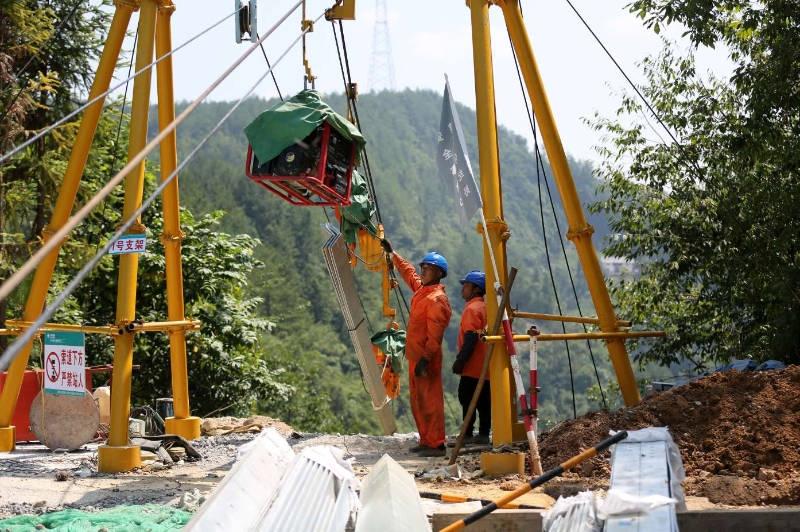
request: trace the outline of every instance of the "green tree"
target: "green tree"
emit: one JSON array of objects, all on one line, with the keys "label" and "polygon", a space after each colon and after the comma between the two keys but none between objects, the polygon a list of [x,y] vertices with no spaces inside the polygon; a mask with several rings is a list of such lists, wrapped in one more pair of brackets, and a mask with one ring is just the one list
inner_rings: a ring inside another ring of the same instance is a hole
[{"label": "green tree", "polygon": [[[247,279],[253,270],[263,265],[253,257],[258,241],[247,235],[231,235],[213,230],[223,216],[216,212],[197,219],[185,208],[181,214],[182,229],[186,234],[182,250],[187,317],[201,321],[200,331],[187,333],[187,346],[191,408],[202,415],[224,407],[228,413],[245,415],[253,410],[257,400],[268,396],[275,400],[285,400],[293,389],[278,378],[282,372],[268,368],[263,358],[263,335],[272,324],[257,313],[261,300],[248,294]],[[162,229],[160,210],[155,204],[143,219],[149,233],[146,253],[140,255],[137,294],[137,318],[146,321],[162,321],[167,318],[164,250],[158,238]],[[166,334],[148,333],[136,336],[135,363],[140,366],[133,379],[133,402],[153,404],[156,397],[171,396],[169,341]],[[85,283],[87,289],[78,291],[69,305],[60,313],[59,318],[88,323],[113,323],[115,314],[118,258],[108,255]],[[93,336],[87,343],[90,363],[111,363],[113,359],[113,343],[109,338]],[[83,242],[97,242],[106,237],[101,226],[86,225],[81,235]],[[59,278],[69,279],[76,271],[62,262]],[[122,202],[117,198],[112,207],[116,213]],[[80,268],[85,256],[71,263]],[[154,187],[152,175],[149,188]]]},{"label": "green tree", "polygon": [[[75,99],[87,93],[109,18],[108,0],[97,2],[66,2],[54,0],[1,0],[0,5],[0,154],[5,152],[75,108]],[[77,129],[77,120],[65,124],[53,133],[31,144],[16,157],[0,165],[0,280],[4,279],[29,256],[48,220],[51,206],[64,169],[64,161]],[[0,301],[0,325],[9,314],[17,315],[22,304],[20,290],[9,301]],[[0,347],[4,347],[6,339],[0,336]]]},{"label": "green tree", "polygon": [[632,7],[652,27],[675,22],[684,24],[695,45],[726,45],[736,66],[730,80],[698,74],[693,56],[677,57],[668,44],[660,55],[643,62],[647,83],[644,91],[666,124],[676,134],[681,146],[648,142],[646,126],[634,118],[642,111],[640,103],[631,97],[625,97],[615,118],[596,120],[596,127],[608,137],[600,170],[609,198],[597,206],[609,214],[612,231],[619,234],[606,249],[607,254],[629,258],[642,264],[643,274],[638,280],[617,284],[614,293],[625,315],[650,327],[666,329],[669,338],[643,344],[638,356],[642,362],[655,361],[665,364],[690,359],[696,366],[733,357],[775,358],[790,362],[800,362],[800,251],[796,236],[800,227],[800,155],[798,81],[800,69],[800,7],[794,2],[695,1],[644,0],[633,2]]}]

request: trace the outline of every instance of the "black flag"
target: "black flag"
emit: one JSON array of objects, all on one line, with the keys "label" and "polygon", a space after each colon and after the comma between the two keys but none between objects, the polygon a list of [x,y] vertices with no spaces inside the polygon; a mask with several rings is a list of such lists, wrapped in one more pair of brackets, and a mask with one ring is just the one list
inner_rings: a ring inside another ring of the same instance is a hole
[{"label": "black flag", "polygon": [[437,147],[437,162],[440,176],[455,193],[456,200],[459,206],[462,222],[467,223],[482,205],[481,199],[471,167],[462,130],[451,94],[448,81],[446,81]]}]

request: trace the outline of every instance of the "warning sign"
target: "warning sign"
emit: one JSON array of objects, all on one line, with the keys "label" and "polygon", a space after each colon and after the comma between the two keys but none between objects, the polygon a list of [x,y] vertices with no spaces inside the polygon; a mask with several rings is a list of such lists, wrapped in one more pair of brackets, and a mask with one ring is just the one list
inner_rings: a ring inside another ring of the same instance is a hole
[{"label": "warning sign", "polygon": [[69,332],[46,332],[45,336],[44,349],[44,373],[46,377],[44,381],[45,393],[72,395],[85,395],[85,346],[83,333]]}]

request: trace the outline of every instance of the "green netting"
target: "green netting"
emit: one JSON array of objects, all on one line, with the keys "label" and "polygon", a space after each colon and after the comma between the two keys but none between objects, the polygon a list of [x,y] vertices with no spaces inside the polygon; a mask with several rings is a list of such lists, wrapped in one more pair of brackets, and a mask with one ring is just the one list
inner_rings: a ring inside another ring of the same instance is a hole
[{"label": "green netting", "polygon": [[389,358],[392,369],[395,373],[400,374],[402,370],[402,362],[404,355],[406,343],[406,331],[401,329],[399,330],[390,329],[380,331],[371,337],[371,342],[382,350],[385,355]]},{"label": "green netting", "polygon": [[272,107],[262,113],[245,128],[245,133],[259,161],[264,162],[269,161],[278,155],[286,148],[300,140],[304,139],[321,124],[326,121],[346,138],[356,143],[358,153],[367,142],[356,127],[321,100],[319,94],[312,90],[304,90],[293,97]]},{"label": "green netting", "polygon": [[110,532],[163,532],[183,529],[193,514],[172,507],[153,504],[143,505],[119,506],[111,509],[94,512],[70,509],[39,515],[26,515],[0,520],[0,532],[26,532],[38,530],[49,530],[61,532],[77,532],[96,531],[104,529]]},{"label": "green netting", "polygon": [[346,243],[351,244],[356,242],[357,238],[357,231],[359,227],[363,227],[373,235],[377,235],[377,229],[372,220],[375,214],[375,208],[373,203],[369,197],[367,184],[365,180],[357,171],[353,170],[351,186],[351,205],[342,207],[340,211],[342,216],[341,227],[341,231]]}]

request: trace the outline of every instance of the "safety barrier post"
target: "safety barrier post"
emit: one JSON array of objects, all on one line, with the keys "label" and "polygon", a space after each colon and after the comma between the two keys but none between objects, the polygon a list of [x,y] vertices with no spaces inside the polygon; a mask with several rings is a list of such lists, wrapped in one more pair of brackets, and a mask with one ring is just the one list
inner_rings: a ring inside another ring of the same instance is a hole
[{"label": "safety barrier post", "polygon": [[[503,220],[502,197],[499,169],[499,154],[495,108],[495,100],[489,17],[488,11],[491,0],[470,0],[474,66],[481,191],[484,212],[489,233],[484,240],[484,251],[487,279],[487,320],[491,324],[500,310],[494,290],[495,280],[487,241],[491,243],[497,263],[500,285],[506,285],[506,263],[505,240],[509,234],[507,225]],[[490,362],[490,369],[493,443],[495,447],[512,442],[512,415],[509,360],[505,347],[497,344],[495,353]],[[519,460],[515,453],[487,453],[480,458],[483,468],[489,474],[501,474],[507,472],[519,472]]]},{"label": "safety barrier post", "polygon": [[[134,332],[127,332],[115,337],[115,345],[111,407],[111,421],[108,443],[98,449],[98,469],[102,472],[120,472],[139,467],[141,459],[139,447],[128,445],[128,422],[130,411],[131,381],[132,376]],[[147,70],[137,77],[134,84],[131,113],[128,159],[132,159],[146,146],[151,79],[151,71]],[[138,253],[121,255],[119,265],[116,317],[117,325],[123,328],[135,320],[138,264]],[[135,67],[138,72],[153,61],[155,33],[155,23],[157,7],[156,0],[143,0],[140,13]],[[143,194],[145,165],[143,160],[126,175],[123,214],[122,219],[128,219],[141,206]],[[144,233],[146,229],[139,218],[131,228],[131,233]]]},{"label": "safety barrier post", "polygon": [[[79,128],[50,222],[43,232],[43,238],[45,242],[66,223],[70,216],[103,107],[106,98],[100,98],[86,109]],[[104,46],[88,98],[92,100],[108,90],[132,14],[139,6],[138,0],[117,0],[109,34]],[[15,449],[15,427],[11,424],[24,373],[33,343],[31,340],[20,352],[11,365],[0,398],[0,453]],[[39,317],[45,305],[48,291],[60,249],[59,245],[49,252],[36,269],[23,313],[23,321],[33,322]]]},{"label": "safety barrier post", "polygon": [[[179,187],[177,177],[164,189],[162,204],[164,221],[162,239],[165,254],[168,315],[169,321],[184,321],[185,315],[181,252],[181,246],[184,235],[180,227]],[[200,418],[190,415],[186,342],[185,329],[169,330],[171,375],[174,410],[174,417],[165,418],[166,431],[191,440],[200,437]],[[172,59],[170,55],[157,65],[158,118],[161,131],[175,119]],[[175,10],[172,0],[162,0],[157,13],[156,32],[156,56],[161,57],[172,51],[171,16]],[[174,129],[160,144],[161,180],[168,178],[174,171],[177,165],[176,133]]]},{"label": "safety barrier post", "polygon": [[[586,221],[563,147],[542,81],[523,19],[518,0],[502,0],[500,4],[522,72],[557,185],[569,225],[567,236],[575,245],[598,317],[601,331],[606,332],[619,332],[618,322],[591,237],[594,229]],[[607,346],[625,404],[631,406],[639,403],[640,396],[631,364],[622,338],[608,338]]]}]

